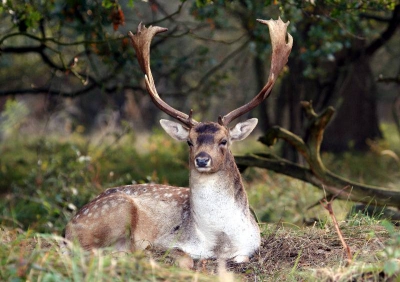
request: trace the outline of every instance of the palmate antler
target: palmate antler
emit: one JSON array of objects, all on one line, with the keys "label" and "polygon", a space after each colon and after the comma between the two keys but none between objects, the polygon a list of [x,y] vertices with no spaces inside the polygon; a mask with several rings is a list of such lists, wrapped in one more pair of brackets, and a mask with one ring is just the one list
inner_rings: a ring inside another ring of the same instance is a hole
[{"label": "palmate antler", "polygon": [[150,45],[153,37],[158,33],[167,31],[167,28],[164,28],[156,26],[151,26],[147,29],[141,22],[138,27],[137,32],[135,35],[131,32],[128,33],[136,52],[137,58],[140,66],[142,70],[145,74],[146,87],[149,93],[151,98],[156,106],[169,115],[174,118],[177,119],[190,128],[198,123],[192,119],[192,110],[189,115],[188,115],[173,108],[161,99],[156,89],[150,67]]},{"label": "palmate antler", "polygon": [[[287,62],[293,43],[293,38],[287,31],[287,27],[290,22],[284,23],[280,18],[277,20],[257,20],[261,23],[269,26],[272,48],[272,54],[269,78],[266,84],[260,92],[248,103],[238,108],[223,116],[219,117],[218,121],[221,125],[226,126],[235,119],[251,110],[260,104],[263,100],[267,98],[273,87],[279,74]],[[139,24],[137,33],[135,35],[130,32],[128,34],[136,51],[137,57],[142,70],[145,74],[146,87],[154,103],[163,111],[172,117],[177,119],[190,128],[198,123],[192,119],[192,110],[188,115],[173,108],[163,101],[158,94],[156,90],[150,67],[150,44],[153,37],[158,33],[166,31],[166,28],[151,26],[147,28]],[[286,44],[286,34],[288,37],[288,41]]]},{"label": "palmate antler", "polygon": [[[266,84],[260,92],[248,103],[234,110],[222,117],[219,117],[219,124],[226,126],[233,120],[250,111],[261,103],[265,99],[268,97],[274,85],[279,74],[287,62],[293,43],[293,38],[287,31],[287,27],[290,22],[284,23],[280,18],[277,20],[256,20],[259,22],[269,26],[272,48],[272,54],[269,78]],[[286,43],[286,33],[288,36],[288,43]]]}]

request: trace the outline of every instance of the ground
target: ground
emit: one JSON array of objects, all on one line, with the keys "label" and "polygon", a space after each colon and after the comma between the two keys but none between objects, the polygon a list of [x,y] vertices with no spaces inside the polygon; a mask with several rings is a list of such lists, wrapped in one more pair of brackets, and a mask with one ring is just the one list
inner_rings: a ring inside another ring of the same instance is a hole
[{"label": "ground", "polygon": [[384,273],[385,252],[392,235],[380,222],[362,222],[352,220],[340,222],[340,227],[354,258],[350,263],[333,225],[329,223],[317,223],[311,227],[298,227],[279,224],[262,225],[263,235],[261,248],[251,259],[249,263],[237,264],[230,262],[218,264],[216,260],[197,262],[194,271],[183,270],[176,267],[168,252],[153,249],[140,254],[118,254],[111,252],[98,251],[90,253],[84,252],[78,247],[74,247],[73,256],[63,254],[59,246],[61,238],[53,235],[28,232],[17,229],[0,228],[0,237],[1,263],[0,280],[7,281],[14,279],[13,281],[64,281],[76,280],[95,281],[91,279],[124,281],[124,279],[146,281],[284,281],[395,281],[396,276]]},{"label": "ground", "polygon": [[[268,233],[263,236],[260,250],[251,259],[250,263],[238,264],[227,262],[227,270],[235,273],[245,281],[301,280],[302,273],[305,280],[313,279],[320,281],[339,281],[340,274],[344,276],[349,276],[356,281],[363,281],[369,277],[374,281],[380,280],[379,275],[383,275],[382,280],[387,279],[378,269],[364,272],[359,269],[364,267],[369,268],[370,264],[380,264],[379,255],[389,237],[387,230],[379,225],[373,226],[351,226],[344,221],[341,225],[345,238],[355,258],[353,262],[348,265],[345,251],[333,226],[296,228],[279,225],[270,225],[266,227]],[[217,274],[218,268],[216,260],[210,260],[205,264],[197,264],[197,270]],[[357,271],[353,267],[357,265]]]}]

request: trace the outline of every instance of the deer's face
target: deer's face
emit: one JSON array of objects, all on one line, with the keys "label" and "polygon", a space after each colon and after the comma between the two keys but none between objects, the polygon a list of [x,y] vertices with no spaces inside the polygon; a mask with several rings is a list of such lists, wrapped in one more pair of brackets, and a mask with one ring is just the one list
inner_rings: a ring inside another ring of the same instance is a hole
[{"label": "deer's face", "polygon": [[214,173],[224,168],[227,154],[230,154],[229,145],[234,141],[242,140],[249,135],[257,124],[257,119],[250,119],[246,121],[238,124],[234,128],[230,129],[217,123],[212,122],[200,123],[189,129],[176,122],[165,120],[161,120],[160,122],[165,131],[176,140],[185,141],[188,143],[190,150],[190,167],[191,169],[195,168],[198,172],[207,173]]},{"label": "deer's face", "polygon": [[195,168],[200,172],[205,172],[212,173],[221,170],[224,164],[225,156],[229,149],[228,148],[230,141],[230,137],[228,129],[216,123],[201,123],[190,129],[187,140],[190,150],[190,166]]}]

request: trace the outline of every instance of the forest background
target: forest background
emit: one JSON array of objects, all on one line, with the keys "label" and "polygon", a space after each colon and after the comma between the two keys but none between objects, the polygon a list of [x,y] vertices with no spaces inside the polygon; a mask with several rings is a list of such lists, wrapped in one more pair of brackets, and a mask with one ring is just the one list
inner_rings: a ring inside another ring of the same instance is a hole
[{"label": "forest background", "polygon": [[[5,234],[21,233],[26,240],[27,232],[61,235],[66,223],[78,208],[106,188],[124,184],[153,182],[187,186],[188,180],[186,147],[171,140],[160,131],[158,121],[163,115],[152,103],[145,89],[144,78],[127,35],[128,31],[135,32],[139,23],[167,27],[168,31],[154,39],[151,54],[151,64],[158,91],[167,102],[184,112],[193,109],[196,120],[216,120],[218,116],[250,100],[263,86],[268,75],[271,50],[268,28],[257,23],[256,19],[280,18],[290,22],[288,31],[294,38],[294,46],[287,65],[269,99],[246,117],[259,117],[258,131],[248,140],[233,148],[235,154],[271,153],[297,164],[305,164],[304,158],[291,146],[282,141],[268,148],[256,140],[274,126],[281,126],[307,141],[309,122],[302,109],[301,101],[311,101],[315,111],[319,114],[331,106],[337,109],[324,134],[321,157],[326,166],[336,174],[355,181],[399,191],[400,81],[400,4],[396,1],[381,0],[377,1],[267,1],[110,1],[6,1],[0,3],[0,221]],[[324,192],[304,182],[261,169],[249,168],[243,173],[252,206],[261,221],[271,223],[283,222],[300,226],[308,222],[324,226],[328,222],[325,210],[319,205],[308,209],[325,196]],[[32,275],[32,268],[22,272],[11,256],[3,260],[8,267],[0,274],[24,277]],[[334,201],[334,208],[341,221],[347,217],[355,204],[350,201]],[[393,265],[385,266],[391,275],[400,269],[398,262],[399,254],[395,252]],[[373,231],[380,223],[374,222],[366,228]],[[390,238],[397,238],[394,231],[386,231]]]}]

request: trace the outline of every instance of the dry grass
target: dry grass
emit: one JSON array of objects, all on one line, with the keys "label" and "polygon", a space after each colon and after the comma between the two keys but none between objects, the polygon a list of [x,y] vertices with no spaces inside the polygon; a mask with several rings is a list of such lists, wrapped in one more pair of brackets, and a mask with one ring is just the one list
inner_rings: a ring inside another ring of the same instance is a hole
[{"label": "dry grass", "polygon": [[350,247],[355,260],[348,266],[346,254],[333,226],[327,223],[321,228],[316,226],[310,227],[287,228],[281,224],[265,225],[260,249],[251,259],[249,263],[237,264],[231,262],[219,263],[215,260],[202,261],[197,262],[194,271],[184,270],[174,266],[174,262],[167,252],[156,250],[150,250],[145,253],[125,254],[118,254],[105,250],[84,253],[79,247],[74,247],[72,256],[63,254],[59,247],[60,237],[52,235],[46,235],[14,229],[0,228],[0,281],[7,281],[67,281],[254,281],[388,281],[396,278],[390,278],[383,271],[384,256],[383,252],[391,235],[378,221],[355,225],[352,221],[342,222],[340,227],[346,241]]},{"label": "dry grass", "polygon": [[[349,272],[353,271],[353,277],[368,275],[378,280],[381,272],[381,258],[379,254],[384,248],[386,242],[390,236],[384,227],[377,225],[351,226],[347,223],[343,223],[341,228],[355,258],[354,263],[346,267],[346,254],[333,226],[326,225],[325,228],[309,227],[295,229],[274,225],[268,225],[263,236],[261,248],[257,254],[251,258],[251,262],[243,264],[227,263],[227,270],[236,274],[237,280],[250,281],[283,281],[287,280],[304,281],[314,280],[319,281],[342,281],[341,273],[347,277]],[[195,270],[213,274],[218,274],[218,260],[208,260],[206,264],[198,263]],[[171,264],[173,260],[162,252],[157,251],[152,254],[159,262]],[[375,264],[374,269],[370,267]],[[363,272],[364,267],[367,272]]]}]

